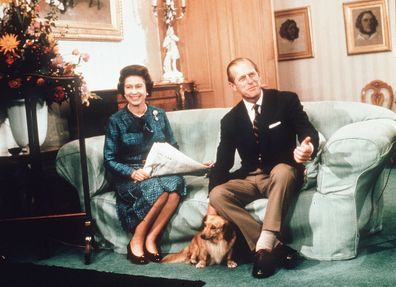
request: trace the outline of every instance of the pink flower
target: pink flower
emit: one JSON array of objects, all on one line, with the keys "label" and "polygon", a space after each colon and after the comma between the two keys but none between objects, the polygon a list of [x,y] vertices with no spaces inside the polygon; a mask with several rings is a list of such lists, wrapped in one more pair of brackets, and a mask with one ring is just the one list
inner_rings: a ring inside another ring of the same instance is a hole
[{"label": "pink flower", "polygon": [[14,62],[14,56],[13,56],[9,54],[7,54],[6,57],[6,62],[8,65],[12,65]]},{"label": "pink flower", "polygon": [[21,78],[15,78],[17,79],[10,80],[8,83],[9,87],[15,89],[19,88],[20,86],[21,88],[22,83]]},{"label": "pink flower", "polygon": [[90,55],[87,53],[83,53],[82,52],[81,57],[84,62],[88,62],[90,58]]},{"label": "pink flower", "polygon": [[24,47],[24,48],[29,46],[33,46],[34,42],[32,40],[28,39],[29,40],[26,40]]},{"label": "pink flower", "polygon": [[56,87],[55,88],[54,97],[54,101],[58,103],[60,103],[64,101],[65,99],[65,92],[63,87],[62,86],[58,86]]},{"label": "pink flower", "polygon": [[64,76],[73,76],[74,74],[75,65],[72,63],[68,62],[64,64]]},{"label": "pink flower", "polygon": [[36,29],[40,29],[41,25],[40,21],[37,21],[37,19],[34,23],[34,28]]},{"label": "pink flower", "polygon": [[61,55],[58,54],[56,57],[51,60],[53,64],[53,65],[57,66],[62,64],[63,63],[63,59]]},{"label": "pink flower", "polygon": [[37,86],[41,86],[44,85],[45,81],[43,78],[38,78],[36,82]]}]

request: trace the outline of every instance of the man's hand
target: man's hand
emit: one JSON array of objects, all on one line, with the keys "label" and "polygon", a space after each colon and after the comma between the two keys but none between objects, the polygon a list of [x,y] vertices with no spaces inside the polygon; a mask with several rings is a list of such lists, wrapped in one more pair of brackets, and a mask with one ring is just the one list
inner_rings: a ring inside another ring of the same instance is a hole
[{"label": "man's hand", "polygon": [[311,142],[311,138],[310,137],[306,137],[301,144],[301,145],[296,147],[293,154],[294,154],[294,158],[297,163],[303,163],[309,161],[314,150],[314,148]]},{"label": "man's hand", "polygon": [[146,179],[150,178],[150,176],[146,171],[142,169],[139,169],[132,172],[131,177],[134,181],[135,182],[142,181]]}]

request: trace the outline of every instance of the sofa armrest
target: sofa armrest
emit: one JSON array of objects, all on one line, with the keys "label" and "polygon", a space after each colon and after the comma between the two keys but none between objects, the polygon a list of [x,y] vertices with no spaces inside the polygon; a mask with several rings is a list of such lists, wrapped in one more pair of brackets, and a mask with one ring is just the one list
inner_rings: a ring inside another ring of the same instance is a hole
[{"label": "sofa armrest", "polygon": [[317,191],[323,194],[337,193],[337,194],[353,196],[358,177],[363,173],[368,176],[367,172],[371,170],[377,172],[376,167],[380,166],[383,167],[390,156],[390,152],[395,144],[396,136],[396,121],[385,119],[377,119],[353,123],[346,125],[335,132],[328,140],[324,148],[319,166]]},{"label": "sofa armrest", "polygon": [[[77,189],[80,200],[81,207],[84,207],[84,197],[80,159],[80,149],[78,139],[65,144],[59,149],[56,160],[56,172],[71,184]],[[88,175],[89,191],[90,197],[105,190],[108,186],[108,182],[106,178],[106,174],[103,162],[103,155],[104,135],[85,139],[86,147],[87,165]]]}]

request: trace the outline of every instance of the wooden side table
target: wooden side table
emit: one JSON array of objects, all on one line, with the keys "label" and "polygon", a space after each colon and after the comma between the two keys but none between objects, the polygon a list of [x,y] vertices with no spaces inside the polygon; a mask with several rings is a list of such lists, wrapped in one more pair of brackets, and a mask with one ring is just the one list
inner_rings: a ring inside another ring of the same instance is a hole
[{"label": "wooden side table", "polygon": [[[146,100],[149,104],[163,109],[166,111],[170,111],[196,108],[197,96],[197,92],[194,81],[189,82],[177,83],[160,83],[154,84],[151,96],[146,98]],[[124,107],[127,102],[121,95],[117,95],[118,110]],[[118,91],[114,90],[115,94]]]},{"label": "wooden side table", "polygon": [[[50,218],[54,216],[58,216],[63,214],[80,213],[80,208],[78,198],[73,187],[57,174],[55,166],[56,155],[59,147],[48,147],[40,147],[40,155],[41,173],[37,174],[37,171],[32,169],[30,161],[30,152],[26,150],[16,155],[0,153],[0,184],[1,188],[0,197],[0,223],[7,221],[21,221],[22,218],[30,221],[34,221],[40,217]],[[39,184],[33,182],[36,176],[39,176]]]}]

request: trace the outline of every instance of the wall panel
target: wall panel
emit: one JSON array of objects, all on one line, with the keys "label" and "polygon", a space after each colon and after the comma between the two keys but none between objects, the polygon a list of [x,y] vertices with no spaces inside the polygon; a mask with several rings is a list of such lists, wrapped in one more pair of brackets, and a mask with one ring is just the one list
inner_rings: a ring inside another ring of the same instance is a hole
[{"label": "wall panel", "polygon": [[270,0],[252,0],[248,1],[230,0],[203,0],[199,1],[188,1],[186,17],[176,23],[180,42],[181,57],[180,62],[181,68],[186,78],[195,81],[200,94],[198,102],[200,107],[218,107],[231,106],[241,99],[234,97],[228,85],[226,75],[226,66],[233,58],[241,56],[252,58],[259,66],[263,76],[263,82],[272,87],[277,87],[277,77],[272,25],[273,21],[273,15]]}]

